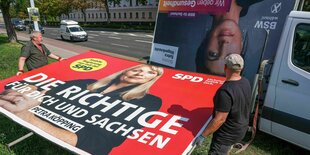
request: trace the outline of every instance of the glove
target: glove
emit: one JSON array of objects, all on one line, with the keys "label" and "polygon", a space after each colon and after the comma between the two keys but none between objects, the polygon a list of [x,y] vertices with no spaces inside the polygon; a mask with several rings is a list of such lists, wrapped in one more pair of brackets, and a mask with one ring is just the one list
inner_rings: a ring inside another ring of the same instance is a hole
[{"label": "glove", "polygon": [[16,75],[20,75],[24,73],[20,71],[18,71]]},{"label": "glove", "polygon": [[205,139],[206,138],[202,135],[201,135],[195,139],[194,144],[194,145],[199,146],[201,146],[203,142]]},{"label": "glove", "polygon": [[16,75],[19,75],[24,73],[24,70],[23,69],[19,69]]}]

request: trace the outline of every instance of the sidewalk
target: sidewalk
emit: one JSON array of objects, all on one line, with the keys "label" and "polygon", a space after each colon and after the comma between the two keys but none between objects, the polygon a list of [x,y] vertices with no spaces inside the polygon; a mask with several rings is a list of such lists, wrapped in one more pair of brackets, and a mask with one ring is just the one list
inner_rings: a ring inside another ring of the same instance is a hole
[{"label": "sidewalk", "polygon": [[[141,60],[136,58],[126,56],[105,51],[100,50],[73,44],[68,42],[47,38],[44,37],[44,34],[43,36],[43,44],[47,46],[47,47],[51,52],[64,58],[68,58],[82,53],[86,52],[90,50],[115,57],[116,57],[129,60],[141,62],[145,63],[145,60]],[[29,34],[27,34],[20,32],[16,31],[18,40],[23,41],[29,41]],[[0,28],[0,34],[6,34],[6,30],[2,28]]]}]

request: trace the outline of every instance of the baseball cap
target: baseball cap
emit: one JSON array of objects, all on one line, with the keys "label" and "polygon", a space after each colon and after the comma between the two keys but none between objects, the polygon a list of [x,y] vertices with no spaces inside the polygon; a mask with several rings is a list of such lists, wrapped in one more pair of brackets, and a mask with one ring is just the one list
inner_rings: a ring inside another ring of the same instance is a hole
[{"label": "baseball cap", "polygon": [[242,57],[238,54],[229,54],[229,55],[225,57],[225,63],[227,67],[233,70],[242,70],[244,66],[244,61]]}]

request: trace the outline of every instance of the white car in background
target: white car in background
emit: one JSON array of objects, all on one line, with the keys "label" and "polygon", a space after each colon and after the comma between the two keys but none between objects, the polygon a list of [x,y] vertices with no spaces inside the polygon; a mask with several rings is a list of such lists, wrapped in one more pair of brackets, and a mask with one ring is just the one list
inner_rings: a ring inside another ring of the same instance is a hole
[{"label": "white car in background", "polygon": [[84,31],[82,27],[78,25],[78,22],[71,20],[63,20],[61,21],[60,30],[60,36],[62,40],[79,41],[87,41],[88,39],[88,34]]}]

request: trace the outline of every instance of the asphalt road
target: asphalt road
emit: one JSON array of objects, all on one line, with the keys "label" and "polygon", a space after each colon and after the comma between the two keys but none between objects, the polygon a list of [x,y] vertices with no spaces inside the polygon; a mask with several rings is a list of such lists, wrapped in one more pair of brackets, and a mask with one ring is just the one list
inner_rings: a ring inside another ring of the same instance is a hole
[{"label": "asphalt road", "polygon": [[[141,32],[131,32],[127,31],[127,32],[107,30],[97,30],[94,29],[85,31],[88,33],[88,41],[84,42],[77,42],[63,41],[68,43],[77,44],[82,46],[109,52],[126,56],[137,58],[141,58],[145,57],[150,56],[153,37],[153,33]],[[52,39],[61,40],[60,35],[59,28],[45,27],[45,33],[43,37],[51,38]],[[28,28],[24,33],[28,33]]]},{"label": "asphalt road", "polygon": [[[150,55],[153,37],[153,33],[135,32],[121,32],[109,31],[89,30],[85,30],[88,34],[88,41],[84,42],[70,42],[73,44],[78,44],[82,46],[89,47],[101,50],[132,57],[139,58],[145,57]],[[46,34],[45,32],[44,37],[46,37],[54,39],[61,40],[59,30],[59,28],[45,28]],[[66,41],[69,42],[71,41]]]}]

